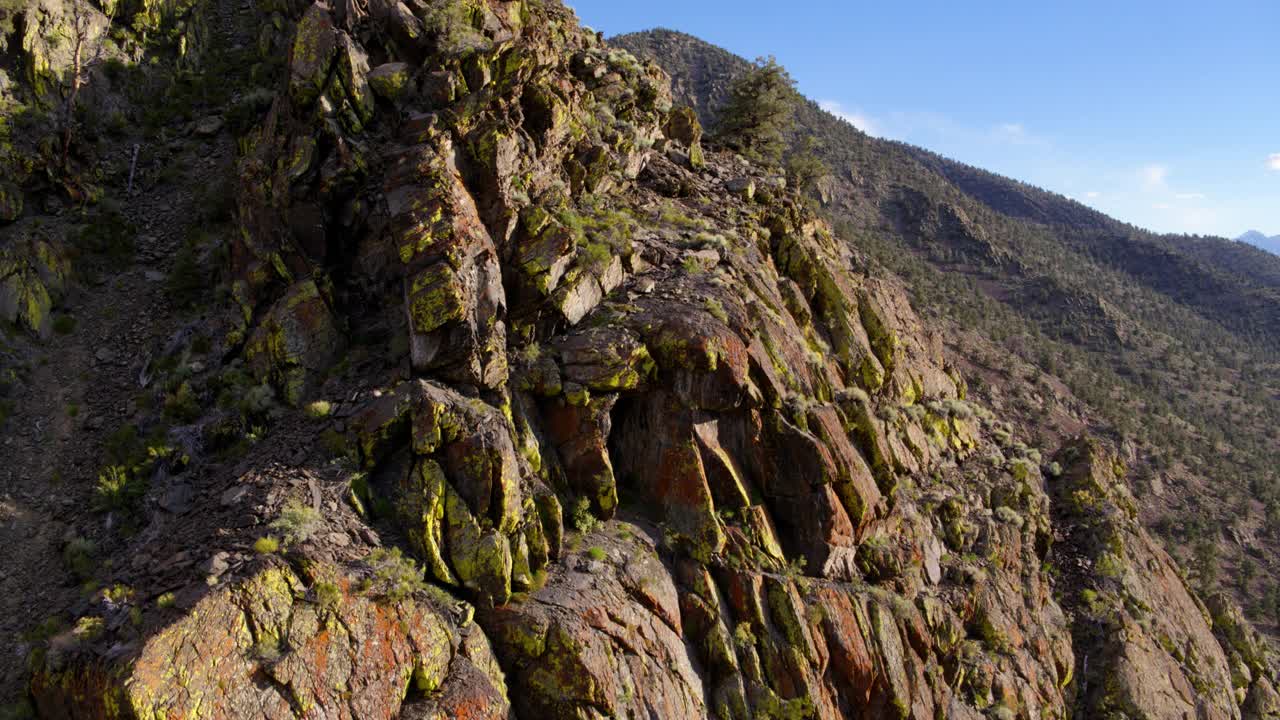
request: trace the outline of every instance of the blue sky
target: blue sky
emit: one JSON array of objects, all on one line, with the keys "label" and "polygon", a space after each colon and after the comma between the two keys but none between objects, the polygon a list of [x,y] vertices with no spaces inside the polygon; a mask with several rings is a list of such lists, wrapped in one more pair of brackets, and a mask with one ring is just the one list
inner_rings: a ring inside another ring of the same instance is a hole
[{"label": "blue sky", "polygon": [[585,24],[610,35],[661,26],[689,32],[746,57],[773,54],[792,72],[802,92],[875,135],[902,140],[1072,197],[1120,219],[1152,230],[1238,236],[1249,228],[1280,235],[1280,0],[1150,0],[948,1],[778,0],[567,0]]}]

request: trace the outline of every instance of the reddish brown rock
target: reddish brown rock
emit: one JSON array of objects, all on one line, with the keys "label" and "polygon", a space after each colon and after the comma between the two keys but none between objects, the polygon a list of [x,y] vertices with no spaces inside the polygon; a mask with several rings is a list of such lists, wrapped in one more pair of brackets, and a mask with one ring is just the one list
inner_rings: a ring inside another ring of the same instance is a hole
[{"label": "reddish brown rock", "polygon": [[[83,646],[49,662],[33,679],[33,693],[42,718],[115,717],[190,717],[206,712],[226,717],[297,718],[299,707],[327,708],[328,718],[398,718],[404,688],[410,683],[422,689],[451,687],[455,682],[479,688],[485,684],[470,673],[456,672],[460,630],[449,617],[424,600],[407,599],[385,604],[359,595],[344,578],[332,605],[318,604],[314,590],[287,568],[270,567],[237,585],[209,592],[186,616],[146,639],[140,646],[122,647],[104,657]],[[483,677],[499,691],[501,677]]]}]

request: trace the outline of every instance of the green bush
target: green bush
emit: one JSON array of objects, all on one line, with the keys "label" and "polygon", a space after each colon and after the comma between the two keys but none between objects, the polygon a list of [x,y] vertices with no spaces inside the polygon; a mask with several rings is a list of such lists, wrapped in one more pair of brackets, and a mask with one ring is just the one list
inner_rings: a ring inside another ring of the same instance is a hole
[{"label": "green bush", "polygon": [[275,638],[262,638],[250,649],[250,655],[255,659],[270,663],[278,661],[282,656],[281,646],[279,640]]},{"label": "green bush", "polygon": [[102,511],[112,511],[128,514],[134,512],[147,491],[147,483],[140,474],[127,467],[116,465],[109,465],[99,473],[95,489],[95,498],[98,509]]},{"label": "green bush", "polygon": [[608,247],[604,244],[591,242],[586,244],[581,250],[582,255],[585,266],[597,275],[607,269],[613,257]]},{"label": "green bush", "polygon": [[163,412],[165,417],[173,421],[181,423],[189,423],[194,421],[202,415],[202,410],[195,392],[189,381],[183,381],[176,390],[166,395],[164,402]]},{"label": "green bush", "polygon": [[419,591],[424,590],[426,586],[422,570],[413,559],[404,555],[398,547],[393,549],[377,548],[365,560],[372,573],[372,577],[367,580],[365,586],[366,590],[394,602],[401,600]]},{"label": "green bush", "polygon": [[97,551],[96,545],[91,541],[82,537],[77,537],[68,542],[63,551],[62,556],[65,567],[70,572],[81,582],[91,578],[97,565],[96,559]]},{"label": "green bush", "polygon": [[681,261],[681,266],[685,273],[691,275],[699,275],[707,271],[707,267],[703,260],[694,256],[687,256]]},{"label": "green bush", "polygon": [[322,608],[331,612],[335,610],[340,606],[342,599],[342,591],[337,583],[326,581],[320,581],[315,584],[313,588],[315,592],[316,600],[317,604]]},{"label": "green bush", "polygon": [[594,530],[598,521],[592,510],[590,502],[587,498],[581,497],[576,501],[571,514],[571,522],[574,528],[580,533],[587,534]]},{"label": "green bush", "polygon": [[314,535],[323,525],[323,520],[320,514],[316,509],[297,500],[289,500],[282,510],[280,516],[269,525],[272,529],[278,531],[287,545],[296,545],[304,542]]},{"label": "green bush", "polygon": [[308,416],[314,419],[321,419],[330,415],[332,411],[332,404],[324,400],[318,400],[310,403],[305,407],[305,411]]},{"label": "green bush", "polygon": [[355,449],[348,442],[346,435],[331,428],[329,428],[321,433],[320,441],[327,454],[332,458],[336,458],[351,457]]}]

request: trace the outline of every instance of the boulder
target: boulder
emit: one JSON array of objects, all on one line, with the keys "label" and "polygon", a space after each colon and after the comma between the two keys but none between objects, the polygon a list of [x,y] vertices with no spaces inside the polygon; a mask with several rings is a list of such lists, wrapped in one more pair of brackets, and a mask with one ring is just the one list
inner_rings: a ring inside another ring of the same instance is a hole
[{"label": "boulder", "polygon": [[703,684],[688,655],[677,590],[648,538],[635,530],[627,541],[602,532],[584,538],[592,552],[569,555],[550,575],[545,586],[530,595],[530,601],[482,612],[479,619],[506,664],[513,704],[536,717],[590,717],[593,712],[612,717],[709,718],[704,699]]},{"label": "boulder", "polygon": [[244,351],[247,362],[257,378],[271,382],[288,404],[297,405],[303,401],[308,385],[340,356],[345,342],[330,308],[313,280],[305,280],[297,283],[268,311],[247,342]]},{"label": "boulder", "polygon": [[290,59],[290,93],[294,102],[300,106],[308,106],[320,96],[328,82],[338,50],[340,32],[334,26],[332,17],[325,3],[316,2],[306,10],[298,24]]},{"label": "boulder", "polygon": [[[32,679],[32,694],[41,717],[191,717],[215,707],[228,716],[294,720],[297,706],[328,708],[334,718],[397,718],[409,679],[420,689],[443,689],[457,699],[456,710],[465,706],[466,693],[450,685],[475,682],[478,677],[457,660],[458,655],[483,657],[483,647],[463,650],[458,626],[448,614],[420,597],[386,601],[357,594],[350,578],[304,579],[287,567],[272,565],[237,583],[222,586],[201,598],[190,611],[135,645],[95,653],[92,641],[70,638],[56,658],[50,657]],[[324,604],[315,601],[317,582],[329,582],[337,590]],[[500,689],[501,678],[481,673]],[[244,682],[258,676],[263,682]],[[376,646],[380,652],[361,651]]]},{"label": "boulder", "polygon": [[399,62],[383,63],[369,71],[367,78],[374,93],[385,100],[394,103],[399,103],[408,88],[411,79],[412,69],[408,63]]}]

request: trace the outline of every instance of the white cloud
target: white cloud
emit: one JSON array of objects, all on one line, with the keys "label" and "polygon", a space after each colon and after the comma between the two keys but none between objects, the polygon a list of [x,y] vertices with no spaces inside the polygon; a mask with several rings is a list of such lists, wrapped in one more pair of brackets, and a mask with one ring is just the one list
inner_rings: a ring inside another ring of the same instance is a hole
[{"label": "white cloud", "polygon": [[1141,168],[1140,173],[1144,187],[1148,190],[1160,190],[1165,188],[1167,184],[1167,178],[1169,174],[1169,168],[1161,164],[1152,164]]},{"label": "white cloud", "polygon": [[1271,170],[1280,171],[1280,153],[1273,153],[1268,158],[1267,165]]},{"label": "white cloud", "polygon": [[1096,199],[1100,198],[1102,194],[1097,191],[1089,191],[1085,193],[1085,197],[1089,199]]},{"label": "white cloud", "polygon": [[997,126],[994,133],[998,136],[1013,140],[1017,140],[1025,138],[1027,134],[1024,126],[1019,123],[1005,123]]},{"label": "white cloud", "polygon": [[1004,123],[995,127],[991,134],[993,140],[1014,145],[1026,145],[1041,144],[1041,140],[1031,135],[1021,123]]},{"label": "white cloud", "polygon": [[1158,203],[1153,205],[1153,209],[1162,210],[1169,210],[1174,209],[1172,205],[1168,203]]},{"label": "white cloud", "polygon": [[880,137],[880,131],[876,122],[863,112],[846,110],[841,103],[831,100],[824,100],[819,102],[819,106],[824,110],[847,122],[868,135]]},{"label": "white cloud", "polygon": [[1184,201],[1206,200],[1206,195],[1198,192],[1191,192],[1189,193],[1176,193],[1174,196],[1177,200]]}]

